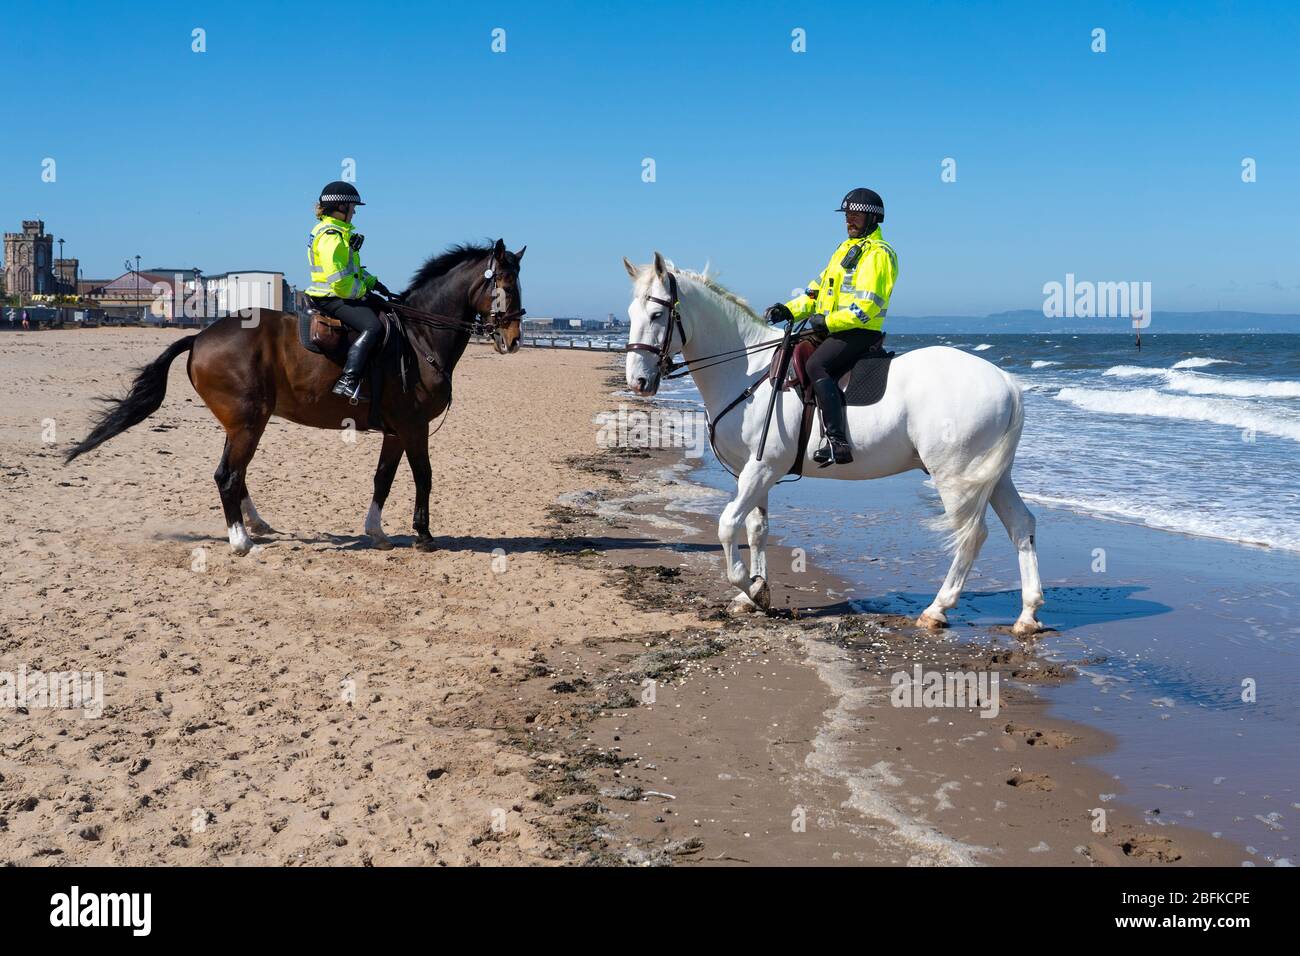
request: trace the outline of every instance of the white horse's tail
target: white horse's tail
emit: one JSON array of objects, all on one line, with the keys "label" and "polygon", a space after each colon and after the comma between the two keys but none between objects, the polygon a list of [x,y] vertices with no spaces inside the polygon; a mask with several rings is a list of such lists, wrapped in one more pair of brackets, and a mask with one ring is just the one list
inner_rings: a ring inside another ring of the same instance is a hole
[{"label": "white horse's tail", "polygon": [[1009,424],[1003,434],[991,448],[970,463],[962,473],[942,476],[945,492],[951,489],[950,499],[957,500],[953,509],[933,519],[931,525],[936,530],[949,532],[946,544],[949,550],[959,554],[974,546],[980,541],[979,533],[991,496],[997,484],[1011,467],[1021,435],[1024,417],[1022,394],[1018,382],[1006,375],[1012,398],[1012,406]]}]

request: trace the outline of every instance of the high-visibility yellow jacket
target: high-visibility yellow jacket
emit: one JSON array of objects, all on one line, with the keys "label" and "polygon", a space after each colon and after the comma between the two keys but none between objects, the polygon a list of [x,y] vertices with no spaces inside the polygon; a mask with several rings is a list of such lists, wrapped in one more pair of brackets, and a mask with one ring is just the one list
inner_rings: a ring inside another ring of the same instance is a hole
[{"label": "high-visibility yellow jacket", "polygon": [[358,250],[352,248],[353,224],[325,215],[319,221],[310,234],[308,250],[312,284],[305,290],[308,295],[314,297],[336,296],[343,299],[359,299],[374,288],[377,280],[361,266]]},{"label": "high-visibility yellow jacket", "polygon": [[[898,270],[896,252],[881,238],[881,231],[878,226],[871,235],[845,241],[836,249],[827,266],[816,279],[807,286],[803,294],[785,304],[797,320],[816,313],[825,315],[828,330],[831,334],[857,328],[881,331]],[[855,247],[861,248],[856,263],[847,271],[842,264],[846,255]]]}]

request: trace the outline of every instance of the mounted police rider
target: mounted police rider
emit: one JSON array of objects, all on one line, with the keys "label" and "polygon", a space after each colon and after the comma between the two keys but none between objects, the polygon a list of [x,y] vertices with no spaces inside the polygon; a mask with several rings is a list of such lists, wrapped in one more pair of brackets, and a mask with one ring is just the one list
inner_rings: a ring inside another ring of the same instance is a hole
[{"label": "mounted police rider", "polygon": [[359,333],[349,349],[341,375],[332,389],[333,394],[348,397],[355,402],[366,398],[361,393],[361,380],[370,352],[382,334],[382,325],[377,313],[386,306],[374,292],[393,298],[386,286],[360,265],[359,251],[365,237],[355,231],[352,222],[356,207],[364,205],[354,185],[336,180],[322,189],[315,211],[318,222],[311,232],[309,242],[311,285],[306,291],[321,313],[339,320],[347,327]]},{"label": "mounted police rider", "polygon": [[883,240],[879,226],[884,218],[883,200],[875,191],[858,187],[845,196],[838,211],[844,212],[848,238],[837,247],[824,271],[799,296],[784,304],[775,304],[767,310],[767,320],[774,323],[810,318],[810,324],[821,341],[806,365],[829,443],[816,451],[813,459],[822,465],[850,463],[853,459],[848,441],[845,403],[837,381],[866,353],[880,346],[883,339],[882,327],[898,270],[897,257],[892,247]]}]

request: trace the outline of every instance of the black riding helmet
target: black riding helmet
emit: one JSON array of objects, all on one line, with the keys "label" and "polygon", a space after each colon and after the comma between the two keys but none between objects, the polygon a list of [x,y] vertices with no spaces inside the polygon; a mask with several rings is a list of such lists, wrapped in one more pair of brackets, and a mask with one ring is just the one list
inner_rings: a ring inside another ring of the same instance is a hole
[{"label": "black riding helmet", "polygon": [[350,203],[357,205],[364,205],[356,188],[350,183],[343,181],[334,181],[323,187],[318,201],[323,205]]},{"label": "black riding helmet", "polygon": [[884,211],[883,200],[878,193],[870,189],[860,187],[852,190],[846,194],[837,210],[839,212],[864,212],[874,216],[877,222],[884,222]]}]

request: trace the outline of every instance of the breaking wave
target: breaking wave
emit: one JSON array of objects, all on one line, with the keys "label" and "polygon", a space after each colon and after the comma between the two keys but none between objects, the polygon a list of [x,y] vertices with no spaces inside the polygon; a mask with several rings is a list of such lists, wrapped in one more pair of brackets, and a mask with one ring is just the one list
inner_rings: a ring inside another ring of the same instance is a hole
[{"label": "breaking wave", "polygon": [[1140,377],[1162,377],[1168,389],[1196,395],[1218,395],[1245,398],[1300,398],[1300,381],[1236,378],[1226,378],[1215,375],[1171,369],[1156,369],[1125,365],[1109,368],[1104,374],[1109,377],[1129,378]]},{"label": "breaking wave", "polygon": [[1112,414],[1123,414],[1216,424],[1284,438],[1300,443],[1300,416],[1226,400],[1186,395],[1171,395],[1152,388],[1117,390],[1068,387],[1057,392],[1056,398],[1086,410]]},{"label": "breaking wave", "polygon": [[1240,364],[1219,359],[1204,357],[1193,357],[1176,362],[1172,367],[1174,369],[1191,369],[1204,367],[1216,364]]}]

